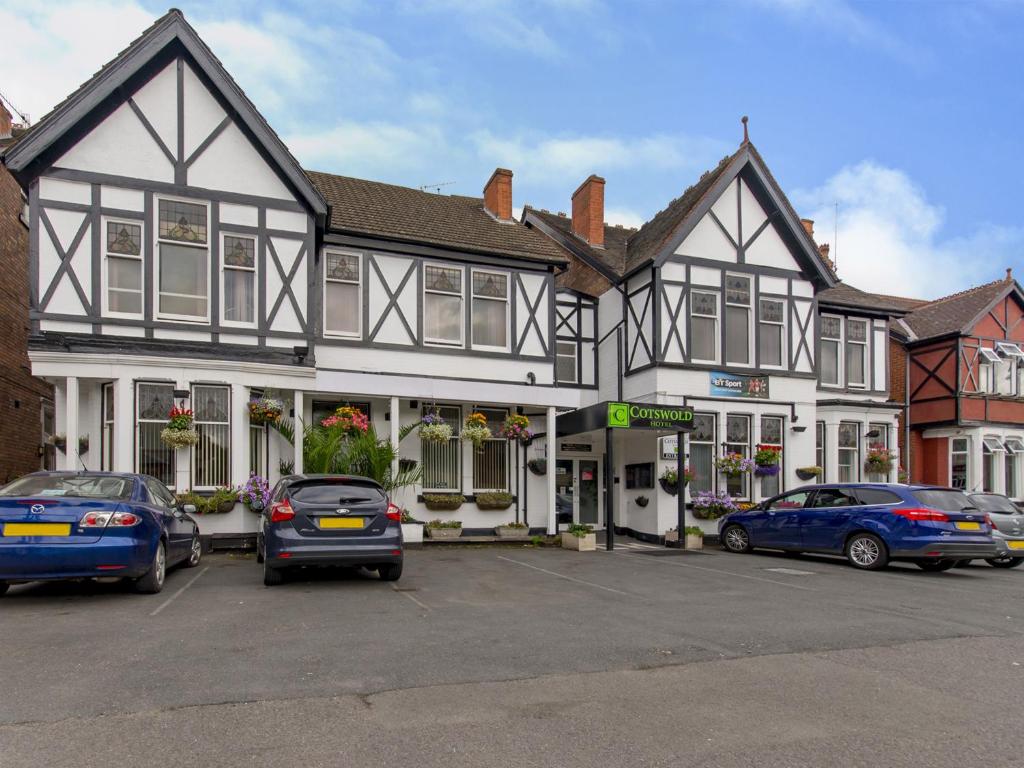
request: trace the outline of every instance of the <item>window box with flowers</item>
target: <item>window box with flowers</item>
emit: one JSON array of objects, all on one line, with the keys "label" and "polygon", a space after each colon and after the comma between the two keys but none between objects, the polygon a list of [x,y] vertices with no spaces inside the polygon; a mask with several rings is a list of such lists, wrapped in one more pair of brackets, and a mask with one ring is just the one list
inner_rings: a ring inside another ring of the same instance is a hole
[{"label": "window box with flowers", "polygon": [[194,426],[194,414],[192,410],[174,405],[169,413],[167,426],[160,432],[160,439],[167,445],[173,448],[181,448],[194,446],[199,442],[199,436]]},{"label": "window box with flowers", "polygon": [[731,452],[715,460],[715,464],[718,470],[724,474],[731,477],[736,477],[749,473],[754,470],[756,465],[754,460],[743,456],[741,453]]},{"label": "window box with flowers", "polygon": [[779,474],[780,470],[780,455],[782,449],[778,446],[759,444],[754,456],[754,462],[755,464],[754,473],[759,476],[774,476]]},{"label": "window box with flowers", "polygon": [[[665,469],[659,477],[659,483],[663,491],[674,496],[678,494],[680,486],[678,472],[675,467],[670,467]],[[688,466],[684,468],[682,481],[683,488],[695,479],[695,472]]]},{"label": "window box with flowers", "polygon": [[512,494],[507,492],[480,492],[475,495],[475,502],[478,508],[482,510],[506,510],[512,505],[514,498]]},{"label": "window box with flowers", "polygon": [[512,414],[505,419],[501,435],[511,442],[517,441],[522,443],[526,443],[532,439],[533,435],[528,417],[520,414]]},{"label": "window box with flowers", "polygon": [[442,444],[447,445],[453,435],[453,430],[450,424],[446,422],[439,412],[435,412],[426,414],[422,417],[418,431],[421,441],[428,443]]},{"label": "window box with flowers", "polygon": [[428,493],[423,495],[423,502],[427,509],[433,511],[454,511],[460,508],[465,501],[465,497],[460,494],[432,494]]},{"label": "window box with flowers", "polygon": [[249,401],[248,405],[250,424],[254,426],[272,425],[279,422],[283,413],[283,403],[279,400],[267,397],[259,397]]},{"label": "window box with flowers", "polygon": [[692,510],[695,517],[704,520],[714,520],[734,512],[739,511],[739,507],[727,493],[723,491],[717,493],[709,491],[702,491],[692,499]]},{"label": "window box with flowers", "polygon": [[894,453],[881,444],[873,444],[869,448],[864,465],[865,472],[872,474],[887,475],[891,472],[894,461]]},{"label": "window box with flowers", "polygon": [[465,420],[461,432],[461,438],[466,441],[471,442],[476,449],[480,451],[486,441],[492,439],[492,433],[487,423],[487,417],[481,413],[476,412],[468,415]]}]

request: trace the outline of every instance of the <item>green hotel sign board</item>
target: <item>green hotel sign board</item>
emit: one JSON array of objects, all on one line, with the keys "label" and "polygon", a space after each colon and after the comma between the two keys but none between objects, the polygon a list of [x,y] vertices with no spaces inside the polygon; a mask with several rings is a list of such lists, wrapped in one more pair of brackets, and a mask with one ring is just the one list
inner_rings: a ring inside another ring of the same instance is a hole
[{"label": "green hotel sign board", "polygon": [[690,406],[673,406],[669,405],[623,402],[607,402],[607,427],[612,428],[669,430],[678,431],[692,431],[694,412]]}]

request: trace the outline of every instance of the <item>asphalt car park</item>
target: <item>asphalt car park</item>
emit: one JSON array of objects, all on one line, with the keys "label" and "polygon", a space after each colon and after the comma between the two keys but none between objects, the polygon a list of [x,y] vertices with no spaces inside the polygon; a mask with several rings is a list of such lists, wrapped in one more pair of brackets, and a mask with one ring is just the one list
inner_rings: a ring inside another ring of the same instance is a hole
[{"label": "asphalt car park", "polygon": [[[210,554],[197,569],[171,571],[161,595],[137,596],[124,584],[42,583],[13,586],[0,605],[0,751],[11,766],[137,764],[153,757],[146,736],[174,739],[179,765],[229,764],[280,765],[300,756],[308,764],[478,764],[509,739],[508,765],[652,764],[690,754],[710,765],[747,765],[755,749],[763,765],[796,763],[802,753],[838,761],[865,738],[885,744],[886,760],[846,761],[849,765],[958,764],[1010,765],[1024,671],[1024,575],[979,564],[934,574],[903,564],[878,572],[854,572],[839,558],[774,554],[681,553],[624,541],[614,552],[580,553],[526,547],[429,549],[407,552],[404,578],[391,584],[361,570],[319,570],[295,574],[281,586],[267,590],[252,554]],[[901,712],[904,722],[880,738],[882,703]]]}]

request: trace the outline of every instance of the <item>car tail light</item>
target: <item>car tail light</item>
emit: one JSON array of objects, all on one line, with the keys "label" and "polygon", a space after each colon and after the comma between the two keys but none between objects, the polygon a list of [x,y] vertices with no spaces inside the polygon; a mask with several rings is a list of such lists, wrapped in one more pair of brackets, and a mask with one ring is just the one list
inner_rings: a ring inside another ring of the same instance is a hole
[{"label": "car tail light", "polygon": [[126,512],[117,512],[119,513],[114,513],[109,522],[109,526],[127,527],[136,525],[141,522],[141,517],[132,513]]},{"label": "car tail light", "polygon": [[288,521],[294,519],[295,513],[288,501],[275,502],[271,507],[270,522],[279,522]]},{"label": "car tail light", "polygon": [[992,519],[990,515],[986,513],[985,518],[985,523],[990,526],[994,530],[998,530],[998,527]]},{"label": "car tail light", "polygon": [[79,520],[79,527],[106,527],[111,519],[111,512],[88,512]]},{"label": "car tail light", "polygon": [[942,512],[930,509],[920,508],[894,508],[893,513],[913,521],[949,522],[949,516]]},{"label": "car tail light", "polygon": [[401,521],[402,517],[402,510],[394,504],[389,502],[386,513],[387,519],[394,521]]}]

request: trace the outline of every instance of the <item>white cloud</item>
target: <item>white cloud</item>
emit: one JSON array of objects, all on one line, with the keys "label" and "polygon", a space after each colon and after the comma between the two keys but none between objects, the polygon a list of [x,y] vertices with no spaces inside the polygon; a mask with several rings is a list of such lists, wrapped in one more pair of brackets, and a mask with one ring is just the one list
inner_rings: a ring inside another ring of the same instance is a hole
[{"label": "white cloud", "polygon": [[342,121],[322,130],[297,133],[286,137],[286,144],[305,167],[370,178],[391,177],[410,171],[417,171],[432,163],[440,156],[452,153],[439,126],[428,124],[411,126],[385,122],[368,122]]},{"label": "white cloud", "polygon": [[606,208],[605,213],[605,221],[612,225],[620,225],[627,228],[639,228],[645,223],[646,219],[642,214],[632,209],[626,208]]},{"label": "white cloud", "polygon": [[865,290],[924,298],[941,296],[1000,277],[1024,246],[1024,229],[983,224],[966,236],[951,237],[942,235],[946,214],[941,206],[928,201],[924,191],[902,171],[867,161],[843,169],[815,190],[795,190],[790,197],[802,214],[815,219],[818,242],[833,240],[834,204],[839,201],[838,243],[832,243],[834,255],[838,256],[838,272],[844,281]]}]

